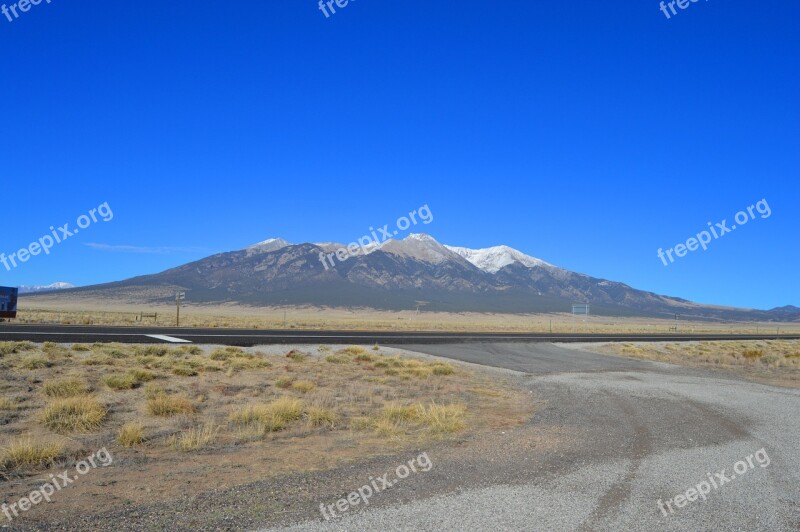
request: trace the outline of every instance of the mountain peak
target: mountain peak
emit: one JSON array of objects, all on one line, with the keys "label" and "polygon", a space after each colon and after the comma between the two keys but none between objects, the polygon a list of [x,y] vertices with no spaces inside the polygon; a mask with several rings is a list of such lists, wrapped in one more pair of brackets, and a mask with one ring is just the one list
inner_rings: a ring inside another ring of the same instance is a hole
[{"label": "mountain peak", "polygon": [[403,240],[408,240],[424,242],[429,242],[439,244],[437,240],[429,234],[423,233],[411,233]]},{"label": "mountain peak", "polygon": [[525,254],[515,249],[505,245],[494,246],[494,247],[479,249],[472,249],[460,247],[444,246],[459,255],[480,269],[492,273],[496,273],[504,267],[514,263],[518,263],[530,268],[537,267],[555,268],[554,266],[542,260]]},{"label": "mountain peak", "polygon": [[275,251],[283,248],[292,245],[291,243],[281,238],[270,238],[268,239],[253,245],[247,247],[246,250],[251,251],[266,252]]},{"label": "mountain peak", "polygon": [[396,240],[392,239],[385,242],[381,245],[380,249],[385,252],[402,257],[410,258],[433,264],[439,264],[451,260],[461,261],[462,259],[436,240],[430,235],[419,233],[412,233],[402,240]]},{"label": "mountain peak", "polygon": [[770,309],[770,312],[777,312],[781,311],[788,312],[800,312],[800,307],[794,306],[796,305],[785,305],[785,306],[773,308],[774,309]]}]

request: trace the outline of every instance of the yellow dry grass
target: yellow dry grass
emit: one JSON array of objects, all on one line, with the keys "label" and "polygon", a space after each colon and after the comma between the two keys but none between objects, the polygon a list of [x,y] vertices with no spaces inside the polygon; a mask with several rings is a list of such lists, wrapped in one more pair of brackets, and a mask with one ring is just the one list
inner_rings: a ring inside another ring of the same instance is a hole
[{"label": "yellow dry grass", "polygon": [[[253,468],[234,469],[233,464],[271,463],[276,474],[334,467],[347,461],[421,447],[440,439],[495,430],[497,426],[515,426],[527,419],[533,409],[527,390],[518,390],[509,379],[473,372],[452,363],[418,360],[390,349],[353,346],[342,349],[295,347],[293,351],[269,348],[267,353],[255,349],[105,344],[62,345],[52,344],[11,345],[3,348],[0,411],[4,434],[30,436],[37,442],[50,442],[63,433],[63,453],[41,453],[42,458],[6,459],[0,477],[26,475],[81,457],[91,449],[108,446],[119,461],[99,475],[113,475],[121,467],[125,474],[146,478],[147,486],[177,485],[177,478],[189,478],[200,464],[207,474],[225,473],[228,485],[257,480]],[[52,364],[32,371],[24,368],[27,357],[44,357]],[[174,376],[174,367],[186,367],[198,371],[196,376]],[[463,405],[463,410],[439,412],[437,406]],[[487,397],[474,389],[496,390],[503,396]],[[336,365],[325,361],[327,354],[342,358],[344,362]],[[115,496],[124,497],[121,480]],[[124,386],[106,386],[117,378]],[[201,451],[202,458],[190,456]]]},{"label": "yellow dry grass", "polygon": [[63,457],[64,453],[64,444],[54,441],[38,441],[29,436],[11,440],[6,446],[0,448],[0,470],[10,471],[20,469],[42,469],[50,466]]},{"label": "yellow dry grass", "polygon": [[170,437],[167,441],[168,445],[177,450],[183,452],[188,452],[202,450],[212,445],[218,436],[220,431],[220,427],[213,424],[206,424],[179,433]]},{"label": "yellow dry grass", "polygon": [[439,435],[457,433],[467,428],[467,410],[465,405],[461,404],[442,405],[435,403],[426,404],[420,403],[405,405],[392,403],[384,406],[382,410],[371,417],[357,418],[351,427],[357,430],[372,430],[382,436],[395,436],[409,432],[423,430],[430,434]]},{"label": "yellow dry grass", "polygon": [[86,433],[96,431],[101,427],[107,416],[107,409],[95,399],[90,397],[72,397],[53,401],[47,405],[40,415],[40,419],[43,425],[57,433]]},{"label": "yellow dry grass", "polygon": [[150,415],[167,417],[182,414],[192,414],[197,410],[191,400],[182,396],[173,396],[158,394],[147,401],[147,410]]},{"label": "yellow dry grass", "polygon": [[643,359],[689,366],[720,369],[733,371],[745,377],[764,383],[790,387],[800,387],[800,340],[778,340],[744,341],[731,340],[729,341],[713,341],[672,343],[668,342],[604,344],[596,348],[602,351]]},{"label": "yellow dry grass", "polygon": [[295,390],[305,394],[306,393],[310,392],[316,388],[315,384],[309,381],[302,380],[300,381],[293,382],[291,386]]},{"label": "yellow dry grass", "polygon": [[145,439],[144,426],[139,422],[130,422],[121,427],[117,437],[117,442],[121,445],[128,448],[135,447],[144,443]]},{"label": "yellow dry grass", "polygon": [[247,425],[256,426],[264,432],[277,432],[285,429],[289,424],[302,418],[304,405],[302,401],[288,397],[281,397],[268,404],[248,406],[232,414],[229,420],[234,424],[242,426]]},{"label": "yellow dry grass", "polygon": [[77,377],[72,377],[45,382],[42,387],[42,391],[47,397],[54,398],[65,398],[82,396],[86,395],[91,391],[91,387],[82,379]]}]

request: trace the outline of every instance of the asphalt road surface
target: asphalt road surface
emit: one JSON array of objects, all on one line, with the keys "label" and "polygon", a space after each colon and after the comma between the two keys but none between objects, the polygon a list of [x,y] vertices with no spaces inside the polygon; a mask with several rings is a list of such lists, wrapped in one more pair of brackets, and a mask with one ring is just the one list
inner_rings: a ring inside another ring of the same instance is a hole
[{"label": "asphalt road surface", "polygon": [[[391,344],[398,345],[421,344],[450,344],[468,342],[589,342],[612,341],[670,341],[775,339],[777,335],[733,335],[729,334],[695,335],[678,333],[637,335],[633,334],[554,334],[488,333],[319,331],[198,328],[84,326],[40,325],[24,325],[0,323],[0,341],[20,341],[74,343],[112,342],[129,343],[187,343],[216,344],[248,347],[256,345],[279,344]],[[800,335],[780,335],[785,339],[800,339]]]},{"label": "asphalt road surface", "polygon": [[535,374],[570,372],[617,371],[646,369],[652,367],[649,362],[605,355],[560,347],[547,343],[471,343],[467,344],[427,345],[403,345],[403,349],[476,364],[512,370],[524,373]]}]

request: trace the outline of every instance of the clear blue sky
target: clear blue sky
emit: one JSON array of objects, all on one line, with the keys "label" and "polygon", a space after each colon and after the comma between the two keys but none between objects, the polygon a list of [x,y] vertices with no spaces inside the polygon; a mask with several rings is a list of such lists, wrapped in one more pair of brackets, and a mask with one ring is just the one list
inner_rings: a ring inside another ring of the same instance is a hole
[{"label": "clear blue sky", "polygon": [[[795,1],[701,0],[667,21],[656,2],[530,2],[416,2],[357,0],[327,19],[313,0],[216,2],[78,2],[55,0],[35,6],[12,22],[0,15],[2,85],[0,169],[4,202],[0,252],[11,253],[106,201],[115,219],[96,224],[9,272],[0,265],[0,284],[97,283],[160,271],[216,252],[233,250],[276,235],[294,242],[352,240],[426,203],[436,218],[421,229],[445,243],[479,248],[504,243],[565,268],[696,301],[761,308],[800,303],[798,235],[800,192],[800,4]],[[750,223],[665,267],[655,254],[722,220],[766,197],[773,215]]]}]

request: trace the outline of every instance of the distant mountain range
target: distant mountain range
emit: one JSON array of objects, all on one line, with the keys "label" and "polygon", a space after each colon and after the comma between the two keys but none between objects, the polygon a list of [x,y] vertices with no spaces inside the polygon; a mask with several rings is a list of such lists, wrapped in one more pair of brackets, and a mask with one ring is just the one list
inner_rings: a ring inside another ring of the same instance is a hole
[{"label": "distant mountain range", "polygon": [[175,290],[187,291],[187,302],[216,304],[233,303],[261,306],[286,305],[308,305],[328,307],[362,307],[393,310],[412,309],[459,312],[466,311],[520,313],[545,312],[570,312],[573,303],[589,303],[593,314],[673,317],[737,320],[789,321],[800,320],[800,308],[789,306],[768,311],[695,304],[687,300],[635,289],[623,283],[596,278],[566,270],[506,246],[477,249],[447,246],[424,234],[412,234],[402,240],[390,240],[340,260],[334,254],[345,245],[334,243],[316,243],[292,244],[282,239],[270,239],[241,250],[218,254],[159,273],[106,284],[63,290],[55,294],[60,298],[86,298],[128,303],[160,303],[173,301]]},{"label": "distant mountain range", "polygon": [[68,289],[76,287],[69,283],[57,282],[52,284],[44,286],[32,286],[22,285],[18,287],[20,294],[34,293],[45,292],[49,292]]}]

